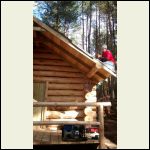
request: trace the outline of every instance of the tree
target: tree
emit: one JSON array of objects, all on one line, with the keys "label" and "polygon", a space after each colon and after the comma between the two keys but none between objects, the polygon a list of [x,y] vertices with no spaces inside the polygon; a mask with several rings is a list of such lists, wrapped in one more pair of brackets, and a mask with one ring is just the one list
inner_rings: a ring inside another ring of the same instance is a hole
[{"label": "tree", "polygon": [[[113,50],[113,54],[116,58],[117,54],[116,37],[117,39],[116,33],[117,35],[117,2],[115,1],[36,1],[37,5],[37,9],[36,14],[43,22],[64,34],[66,36],[72,39],[74,43],[78,44],[76,45],[81,45],[82,48],[92,54],[94,54],[101,53],[101,47],[103,44],[107,44],[108,48]],[[81,38],[74,36],[77,33],[77,31]],[[35,10],[34,13],[35,15]]]}]

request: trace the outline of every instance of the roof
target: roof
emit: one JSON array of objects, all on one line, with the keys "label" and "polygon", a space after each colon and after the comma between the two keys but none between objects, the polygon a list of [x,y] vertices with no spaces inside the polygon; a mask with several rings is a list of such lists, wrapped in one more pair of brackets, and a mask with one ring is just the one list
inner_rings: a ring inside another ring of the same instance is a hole
[{"label": "roof", "polygon": [[72,40],[70,40],[57,31],[53,29],[54,28],[48,26],[38,19],[34,17],[33,19],[34,25],[34,29],[33,27],[34,32],[34,36],[37,36],[35,35],[37,31],[40,31],[40,38],[35,39],[38,40],[46,47],[49,48],[59,55],[71,64],[76,68],[77,68],[87,77],[96,81],[97,83],[107,78],[112,75],[115,76],[117,75],[108,68],[100,61],[97,59],[96,59],[93,57],[88,53],[79,48],[70,41]]}]

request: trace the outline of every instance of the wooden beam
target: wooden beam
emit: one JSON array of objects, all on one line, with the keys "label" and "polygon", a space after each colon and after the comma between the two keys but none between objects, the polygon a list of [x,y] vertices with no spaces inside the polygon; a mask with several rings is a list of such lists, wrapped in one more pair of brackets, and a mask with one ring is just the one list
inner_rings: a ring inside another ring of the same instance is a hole
[{"label": "wooden beam", "polygon": [[64,96],[68,95],[73,96],[83,96],[84,94],[85,93],[81,90],[72,90],[68,89],[70,90],[48,90],[47,94],[50,95],[60,95]]},{"label": "wooden beam", "polygon": [[33,56],[34,59],[44,59],[57,60],[62,60],[62,58],[57,55],[53,54],[45,53],[34,53]]},{"label": "wooden beam", "polygon": [[76,102],[74,101],[79,102],[83,102],[84,101],[84,97],[82,96],[60,96],[62,95],[58,96],[51,96],[47,95],[46,101],[53,102]]},{"label": "wooden beam", "polygon": [[38,65],[34,65],[33,68],[33,70],[41,70],[39,71],[47,70],[56,71],[69,72],[73,73],[74,72],[79,73],[79,70],[76,69],[71,67],[58,66],[54,66],[48,65],[50,66]]},{"label": "wooden beam", "polygon": [[100,123],[98,122],[84,121],[33,121],[33,125],[35,126],[39,125],[37,126],[42,125],[74,125],[72,124],[79,125],[100,125]]},{"label": "wooden beam", "polygon": [[81,83],[79,84],[84,83],[88,82],[87,81],[86,79],[82,78],[70,78],[72,77],[67,78],[66,76],[66,78],[62,77],[64,78],[60,77],[49,77],[51,78],[47,77],[43,77],[33,76],[33,80],[36,81],[47,81],[51,83],[66,83],[64,84],[69,83]]},{"label": "wooden beam", "polygon": [[83,90],[84,89],[84,85],[82,84],[67,84],[69,83],[65,84],[61,84],[49,83],[48,88],[48,89],[52,89],[52,90],[56,89],[60,90],[61,89],[65,89],[66,91],[66,89],[70,90],[74,89],[75,90]]},{"label": "wooden beam", "polygon": [[94,76],[97,71],[102,67],[100,66],[99,66],[96,64],[90,71],[87,75],[88,78],[90,78]]},{"label": "wooden beam", "polygon": [[33,30],[36,31],[45,31],[43,28],[39,27],[33,27]]},{"label": "wooden beam", "polygon": [[70,66],[70,67],[72,66],[68,63],[60,60],[54,60],[50,61],[46,59],[34,59],[33,62],[34,66],[35,64],[38,65],[48,65],[61,66]]},{"label": "wooden beam", "polygon": [[104,113],[103,106],[102,105],[98,107],[98,117],[100,125],[99,128],[99,148],[101,149],[105,149],[105,144],[104,146],[105,142],[104,144],[105,140],[104,133]]},{"label": "wooden beam", "polygon": [[39,107],[54,106],[96,106],[97,107],[101,105],[102,106],[111,106],[111,102],[93,102],[95,103],[91,102],[86,102],[88,103],[82,102],[33,102],[33,107]]},{"label": "wooden beam", "polygon": [[65,72],[57,71],[53,71],[47,70],[49,71],[43,71],[39,70],[37,71],[33,71],[33,75],[36,76],[44,76],[51,77],[49,76],[56,77],[73,77],[71,78],[76,77],[74,78],[81,77],[79,78],[84,77],[83,74],[74,72]]}]

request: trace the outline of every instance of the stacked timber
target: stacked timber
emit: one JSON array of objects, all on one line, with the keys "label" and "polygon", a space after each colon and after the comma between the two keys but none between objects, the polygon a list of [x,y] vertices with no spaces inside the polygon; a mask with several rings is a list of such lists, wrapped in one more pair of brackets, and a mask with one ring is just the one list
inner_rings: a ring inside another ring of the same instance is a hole
[{"label": "stacked timber", "polygon": [[[45,101],[54,102],[83,102],[87,101],[85,96],[87,92],[88,90],[89,92],[89,86],[91,86],[90,89],[93,87],[93,81],[90,80],[82,74],[82,72],[75,68],[70,65],[67,61],[62,59],[59,55],[54,53],[52,50],[46,49],[34,49],[33,60],[33,76],[34,82],[43,82],[46,84],[45,97]],[[85,107],[75,107],[72,106],[68,107],[47,107],[47,111],[46,114],[48,114],[45,118],[49,120],[52,119],[71,119],[84,120],[85,117],[84,110]]]},{"label": "stacked timber", "polygon": [[[85,115],[86,115],[84,119],[86,121],[96,121],[96,107],[86,107],[84,110]],[[96,86],[93,86],[91,91],[87,92],[85,95],[85,97],[86,101],[84,102],[97,102],[96,91]]]}]

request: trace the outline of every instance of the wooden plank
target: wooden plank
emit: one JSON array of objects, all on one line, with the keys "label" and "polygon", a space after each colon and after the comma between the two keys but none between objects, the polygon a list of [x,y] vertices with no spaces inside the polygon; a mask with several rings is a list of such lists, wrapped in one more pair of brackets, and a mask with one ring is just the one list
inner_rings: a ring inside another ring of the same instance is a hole
[{"label": "wooden plank", "polygon": [[57,66],[46,66],[38,65],[34,65],[33,68],[35,70],[42,70],[40,71],[47,70],[56,71],[69,72],[75,72],[80,73],[79,70],[75,69],[71,67]]},{"label": "wooden plank", "polygon": [[103,74],[107,75],[106,76],[106,77],[110,77],[111,75],[115,77],[117,77],[117,75],[112,71],[110,70],[112,69],[110,69],[104,65],[103,66],[102,70],[103,69],[102,71],[100,70],[98,71],[100,72],[104,71],[103,72]]},{"label": "wooden plank", "polygon": [[86,121],[88,122],[82,121],[35,121],[34,120],[33,125],[65,125],[63,124],[67,125],[71,124],[71,125],[75,124],[76,125],[100,125],[100,123],[98,122],[92,122]]},{"label": "wooden plank", "polygon": [[49,91],[51,89],[66,89],[70,90],[74,89],[79,90],[83,90],[84,89],[84,85],[82,84],[57,84],[51,83],[51,85],[50,83],[48,87]]},{"label": "wooden plank", "polygon": [[38,59],[34,59],[33,62],[34,65],[37,65],[35,64],[40,65],[49,65],[62,66],[72,66],[68,63],[63,61],[57,60],[50,61],[46,59],[42,60]]},{"label": "wooden plank", "polygon": [[80,73],[77,73],[73,72],[75,73],[68,72],[54,71],[33,71],[33,75],[36,76],[48,76],[46,77],[50,76],[55,77],[53,76],[58,77],[73,77],[71,78],[76,77],[83,77],[84,75]]},{"label": "wooden plank", "polygon": [[36,31],[43,31],[41,32],[45,31],[43,28],[39,27],[33,27],[33,30]]},{"label": "wooden plank", "polygon": [[68,102],[66,101],[70,102],[68,101],[76,102],[74,101],[83,102],[84,101],[84,97],[80,96],[47,96],[46,100],[47,98],[47,101],[56,102]]},{"label": "wooden plank", "polygon": [[82,102],[33,102],[33,105],[34,107],[38,107],[42,106],[40,107],[51,106],[56,106],[54,107],[59,106],[94,106],[99,107],[100,105],[103,106],[111,106],[111,102],[94,102],[96,103],[90,102],[86,102],[88,103]]},{"label": "wooden plank", "polygon": [[62,62],[62,58],[57,55],[53,54],[45,53],[34,53],[33,56],[34,59],[40,59],[40,58],[44,59],[57,60],[61,60]]},{"label": "wooden plank", "polygon": [[73,95],[78,96],[84,96],[84,92],[80,90],[48,90],[47,93],[47,95],[63,95],[61,96],[65,95],[69,95],[72,96],[70,95],[75,96]]},{"label": "wooden plank", "polygon": [[39,130],[34,130],[33,133],[34,134],[38,135],[41,134],[42,131],[44,135],[45,134],[47,133],[49,136],[50,137],[47,137],[49,141],[45,140],[47,141],[43,141],[41,135],[40,137],[41,141],[40,143],[38,137],[37,139],[35,135],[33,138],[33,141],[34,145],[40,145],[38,144],[42,145],[46,145],[45,144],[49,145],[56,144],[62,144],[60,145],[65,144],[80,144],[80,145],[82,144],[84,148],[85,143],[86,144],[91,144],[93,143],[98,144],[98,140],[94,140],[80,141],[81,142],[77,141],[71,141],[73,142],[69,141],[70,142],[66,141],[62,141],[62,137],[60,136],[62,136],[62,132],[61,130],[57,130],[57,132],[52,132],[49,130],[41,130],[43,131]]},{"label": "wooden plank", "polygon": [[82,78],[71,78],[69,77],[70,78],[65,77],[67,78],[64,78],[60,77],[62,78],[58,77],[39,77],[35,76],[34,75],[33,80],[38,81],[48,81],[50,83],[85,83],[88,81],[86,79]]}]

